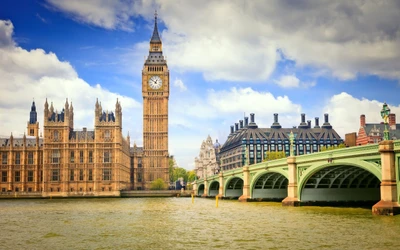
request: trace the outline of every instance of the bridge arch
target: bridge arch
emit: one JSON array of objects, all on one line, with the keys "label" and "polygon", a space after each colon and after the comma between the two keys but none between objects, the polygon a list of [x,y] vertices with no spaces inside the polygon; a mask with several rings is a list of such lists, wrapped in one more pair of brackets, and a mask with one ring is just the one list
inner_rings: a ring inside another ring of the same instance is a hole
[{"label": "bridge arch", "polygon": [[239,198],[242,194],[243,196],[243,183],[244,183],[242,178],[233,176],[227,179],[224,190],[225,194],[224,197],[235,198]]},{"label": "bridge arch", "polygon": [[267,170],[260,172],[256,175],[252,179],[250,187],[251,198],[259,200],[278,200],[280,201],[287,197],[288,173],[280,169],[272,169],[274,170],[267,169]]},{"label": "bridge arch", "polygon": [[218,181],[212,181],[209,186],[208,192],[208,196],[217,196],[219,194],[219,190],[220,184]]},{"label": "bridge arch", "polygon": [[197,191],[197,195],[200,196],[204,194],[204,188],[205,188],[204,184],[200,184],[198,187]]},{"label": "bridge arch", "polygon": [[371,163],[361,161],[357,163],[353,162],[341,162],[324,164],[311,166],[306,170],[300,178],[299,187],[299,198],[302,203],[323,202],[333,202],[337,203],[344,202],[366,202],[373,203],[380,200],[380,186],[381,176],[378,168],[377,168]]}]

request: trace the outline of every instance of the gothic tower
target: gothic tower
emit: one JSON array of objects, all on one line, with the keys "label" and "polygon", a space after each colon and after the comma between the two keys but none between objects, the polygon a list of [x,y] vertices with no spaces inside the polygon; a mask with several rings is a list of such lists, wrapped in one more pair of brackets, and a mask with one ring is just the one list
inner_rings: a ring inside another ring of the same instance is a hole
[{"label": "gothic tower", "polygon": [[155,13],[155,21],[153,33],[150,42],[149,55],[145,61],[142,73],[143,116],[143,175],[143,186],[146,190],[150,188],[151,182],[159,178],[163,179],[165,183],[169,183],[168,162],[168,110],[169,88],[169,72],[167,64],[162,52],[162,42],[158,33],[157,20],[157,13]]},{"label": "gothic tower", "polygon": [[39,136],[39,124],[37,121],[37,115],[36,108],[34,100],[31,107],[30,116],[30,118],[27,124],[27,135],[32,136]]}]

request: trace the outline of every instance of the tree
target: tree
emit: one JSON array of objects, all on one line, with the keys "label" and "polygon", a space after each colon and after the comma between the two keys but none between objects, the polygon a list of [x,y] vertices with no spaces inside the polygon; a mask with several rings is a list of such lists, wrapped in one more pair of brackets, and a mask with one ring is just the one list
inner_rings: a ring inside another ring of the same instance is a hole
[{"label": "tree", "polygon": [[342,143],[337,146],[327,146],[321,147],[320,151],[322,152],[327,151],[338,149],[342,148],[346,148],[346,145],[343,143]]},{"label": "tree", "polygon": [[278,159],[284,158],[286,157],[286,153],[283,151],[274,151],[270,152],[266,152],[265,154],[266,154],[264,158],[264,161],[268,161]]},{"label": "tree", "polygon": [[168,160],[169,166],[169,178],[170,182],[174,182],[174,159],[172,155],[170,156],[169,157],[169,162]]},{"label": "tree", "polygon": [[188,175],[186,169],[179,167],[177,167],[173,169],[173,181],[177,181],[178,179],[182,177],[186,183],[188,179]]},{"label": "tree", "polygon": [[150,189],[153,190],[163,190],[167,188],[167,186],[164,182],[163,179],[159,178],[157,179],[151,183],[151,185]]},{"label": "tree", "polygon": [[188,171],[187,174],[188,178],[188,182],[193,182],[196,178],[196,174],[194,170],[190,170],[192,171]]}]

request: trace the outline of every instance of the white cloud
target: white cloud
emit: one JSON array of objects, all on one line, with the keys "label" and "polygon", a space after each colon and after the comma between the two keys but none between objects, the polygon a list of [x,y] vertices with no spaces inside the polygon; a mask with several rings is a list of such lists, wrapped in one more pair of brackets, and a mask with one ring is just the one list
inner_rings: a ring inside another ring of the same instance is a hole
[{"label": "white cloud", "polygon": [[306,88],[312,87],[316,85],[316,82],[301,82],[299,78],[298,78],[294,75],[282,75],[279,80],[276,80],[274,81],[275,83],[283,88],[297,88],[301,87]]},{"label": "white cloud", "polygon": [[[61,110],[67,97],[73,103],[74,109],[74,114],[75,128],[80,129],[84,127],[94,128],[94,107],[97,97],[102,103],[103,109],[114,110],[116,99],[120,100],[123,113],[123,124],[125,133],[130,129],[132,141],[135,138],[141,138],[141,126],[137,125],[136,117],[141,117],[141,104],[131,98],[110,92],[99,85],[92,86],[79,77],[69,62],[60,61],[54,53],[47,53],[41,49],[34,49],[29,51],[15,45],[12,36],[13,27],[11,22],[0,20],[0,41],[9,41],[5,46],[0,46],[0,92],[2,96],[0,100],[0,130],[2,136],[8,136],[12,131],[14,135],[21,135],[25,132],[30,110],[31,101],[34,99],[36,103],[38,114],[38,120],[41,126],[43,125],[43,107],[46,97],[49,102],[53,101],[55,109]],[[139,127],[140,131],[131,131]]]},{"label": "white cloud", "polygon": [[[360,99],[354,97],[348,93],[342,92],[342,93],[332,96],[326,104],[324,108],[324,112],[329,113],[330,119],[330,123],[343,139],[346,133],[354,132],[358,132],[360,125],[360,115],[365,114],[367,123],[379,123],[383,121],[380,114],[381,108],[382,110],[383,103],[376,100]],[[391,113],[400,114],[400,106],[396,106],[388,103]]]},{"label": "white cloud", "polygon": [[182,92],[186,91],[187,89],[186,85],[185,85],[181,79],[176,79],[174,82],[174,86],[176,87]]},{"label": "white cloud", "polygon": [[351,79],[360,75],[377,75],[385,78],[400,79],[400,25],[400,5],[398,1],[336,1],[322,0],[317,3],[310,1],[196,1],[183,1],[178,4],[173,1],[61,1],[48,0],[54,7],[69,14],[76,20],[109,29],[129,29],[133,25],[130,18],[140,14],[150,21],[153,16],[154,9],[158,9],[162,20],[167,28],[161,33],[170,64],[176,69],[201,72],[207,80],[260,81],[268,79],[275,68],[278,48],[288,58],[295,61],[297,66],[310,66],[321,72],[343,79]]}]

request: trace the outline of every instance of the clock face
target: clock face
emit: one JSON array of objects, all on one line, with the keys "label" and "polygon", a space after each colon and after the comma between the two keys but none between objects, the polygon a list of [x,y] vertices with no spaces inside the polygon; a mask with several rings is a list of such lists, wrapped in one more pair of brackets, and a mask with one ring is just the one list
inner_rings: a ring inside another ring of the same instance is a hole
[{"label": "clock face", "polygon": [[162,84],[162,79],[158,76],[152,76],[149,80],[148,82],[150,87],[153,89],[157,89],[161,88]]}]

